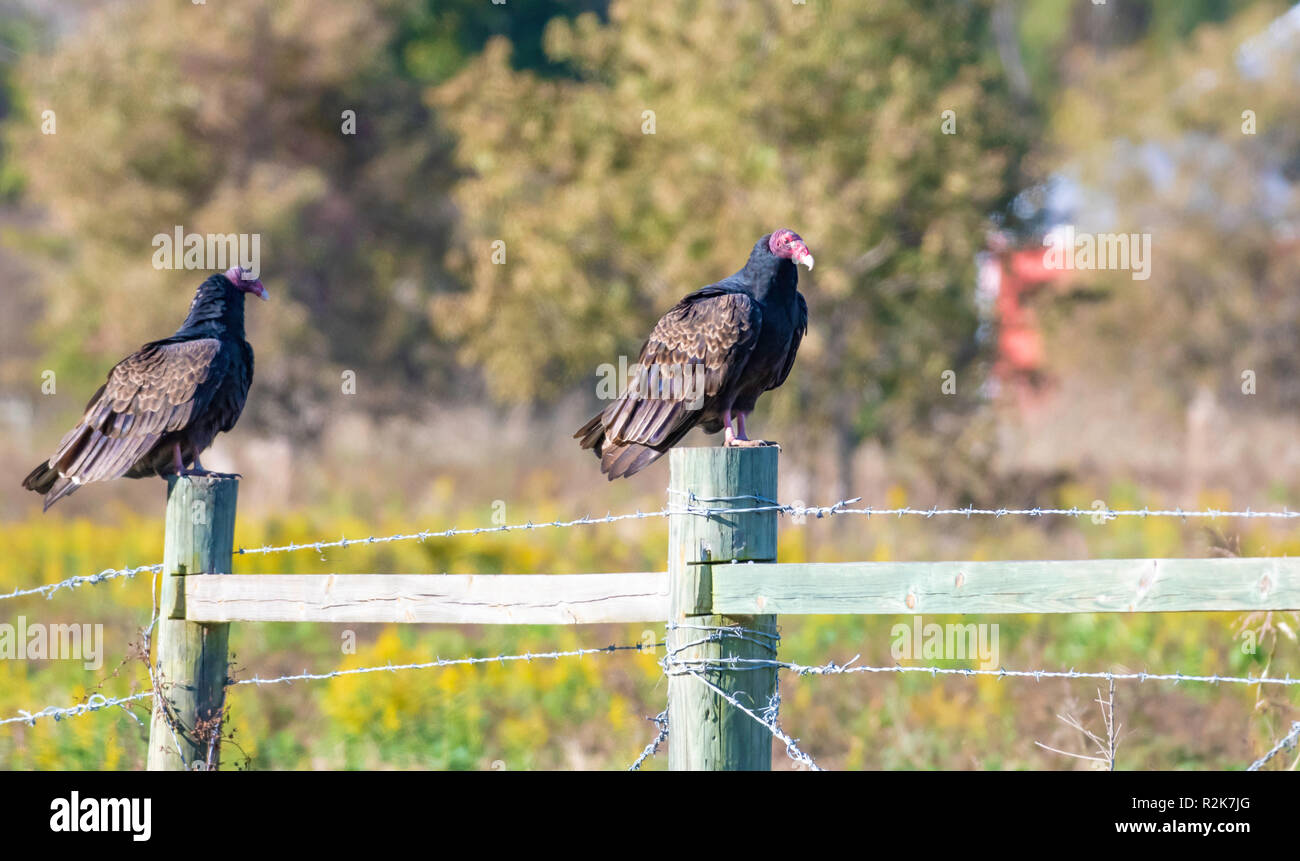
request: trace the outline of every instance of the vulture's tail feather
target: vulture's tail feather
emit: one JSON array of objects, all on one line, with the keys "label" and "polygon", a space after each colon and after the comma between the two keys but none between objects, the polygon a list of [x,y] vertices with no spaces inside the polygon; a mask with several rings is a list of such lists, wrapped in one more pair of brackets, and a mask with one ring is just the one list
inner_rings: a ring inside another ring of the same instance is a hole
[{"label": "vulture's tail feather", "polygon": [[76,482],[63,476],[46,462],[42,462],[23,480],[22,487],[44,495],[44,505],[43,510],[48,511],[50,507],[62,498],[74,492],[80,485]]},{"label": "vulture's tail feather", "polygon": [[592,449],[601,463],[601,469],[611,481],[617,478],[630,477],[658,459],[666,451],[635,443],[611,443],[606,436],[602,413],[595,416],[574,434],[574,438],[580,440],[581,448]]},{"label": "vulture's tail feather", "polygon": [[601,459],[602,469],[610,480],[632,476],[662,456],[664,452],[650,447],[634,443],[626,443],[615,446],[606,446]]},{"label": "vulture's tail feather", "polygon": [[58,478],[58,473],[46,462],[42,462],[29,473],[22,483],[22,487],[42,494],[48,492]]},{"label": "vulture's tail feather", "polygon": [[602,446],[605,436],[605,432],[603,424],[603,413],[599,413],[590,420],[574,434],[574,438],[580,440],[580,446],[584,449],[593,449],[598,459],[602,456]]}]

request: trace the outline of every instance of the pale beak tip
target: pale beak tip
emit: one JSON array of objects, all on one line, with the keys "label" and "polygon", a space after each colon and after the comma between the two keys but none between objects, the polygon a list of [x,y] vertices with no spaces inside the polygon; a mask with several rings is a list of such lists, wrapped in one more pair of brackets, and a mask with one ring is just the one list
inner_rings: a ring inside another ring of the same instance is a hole
[{"label": "pale beak tip", "polygon": [[809,270],[812,271],[814,267],[814,260],[813,255],[809,254],[803,257],[799,262],[802,264],[806,265]]}]

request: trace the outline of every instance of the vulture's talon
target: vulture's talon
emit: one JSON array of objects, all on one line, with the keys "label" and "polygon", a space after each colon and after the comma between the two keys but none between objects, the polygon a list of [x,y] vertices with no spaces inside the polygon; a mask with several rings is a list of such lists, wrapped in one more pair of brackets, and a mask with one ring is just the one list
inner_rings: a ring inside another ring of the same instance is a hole
[{"label": "vulture's talon", "polygon": [[777,443],[765,440],[742,439],[734,439],[727,444],[732,447],[744,447],[751,448],[773,446],[779,448]]}]

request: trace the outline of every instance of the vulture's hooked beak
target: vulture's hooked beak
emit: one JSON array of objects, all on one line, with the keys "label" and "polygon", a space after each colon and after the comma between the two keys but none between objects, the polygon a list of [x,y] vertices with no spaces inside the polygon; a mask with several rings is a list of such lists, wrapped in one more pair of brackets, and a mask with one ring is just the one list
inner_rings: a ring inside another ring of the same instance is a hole
[{"label": "vulture's hooked beak", "polygon": [[227,270],[224,275],[229,282],[240,291],[256,295],[263,300],[269,300],[269,293],[259,279],[245,277],[245,270],[237,266]]},{"label": "vulture's hooked beak", "polygon": [[807,266],[811,272],[814,265],[814,259],[812,255],[804,244],[801,242],[795,246],[792,258],[796,265],[802,264]]}]

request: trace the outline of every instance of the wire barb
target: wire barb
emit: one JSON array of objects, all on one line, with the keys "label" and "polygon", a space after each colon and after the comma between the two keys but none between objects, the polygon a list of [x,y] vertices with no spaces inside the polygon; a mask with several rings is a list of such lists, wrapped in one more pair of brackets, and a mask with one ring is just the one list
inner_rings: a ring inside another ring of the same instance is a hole
[{"label": "wire barb", "polygon": [[[404,670],[438,668],[454,666],[552,659],[628,651],[645,651],[645,643],[626,645],[612,645],[601,647],[516,655],[503,655],[454,659],[437,659],[425,662],[352,668],[329,672],[313,673],[307,671],[265,679],[255,676],[241,680],[228,680],[228,685],[266,685],[299,681],[322,680],[353,675]],[[35,712],[19,710],[18,716],[0,720],[0,725],[19,723],[34,724],[37,719],[50,717],[59,720],[153,697],[157,685],[153,689],[118,698],[108,698],[96,693],[84,703],[65,708],[50,706]],[[155,669],[150,665],[151,680],[155,678]]]},{"label": "wire barb", "polygon": [[121,578],[132,578],[143,572],[157,573],[163,569],[163,565],[159,563],[132,568],[114,569],[106,569],[97,574],[74,576],[58,582],[27,589],[21,589],[0,595],[0,600],[16,598],[32,595],[43,594],[48,599],[60,590],[77,588],[83,585],[99,583]]},{"label": "wire barb", "polygon": [[1291,726],[1290,732],[1285,736],[1269,751],[1249,766],[1246,771],[1258,771],[1279,753],[1295,746],[1300,739],[1300,721],[1294,721]]},{"label": "wire barb", "polygon": [[655,723],[658,731],[656,736],[644,749],[638,758],[629,766],[628,771],[639,771],[645,760],[657,754],[660,746],[669,736],[668,712],[666,708],[656,716],[647,719]]}]

